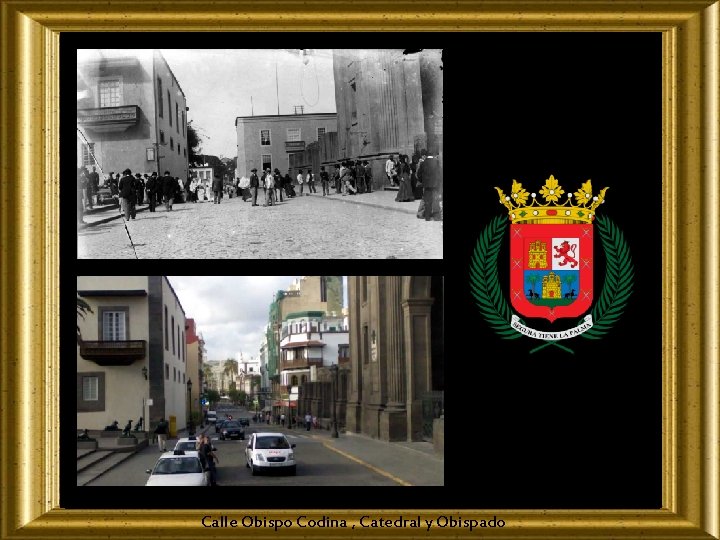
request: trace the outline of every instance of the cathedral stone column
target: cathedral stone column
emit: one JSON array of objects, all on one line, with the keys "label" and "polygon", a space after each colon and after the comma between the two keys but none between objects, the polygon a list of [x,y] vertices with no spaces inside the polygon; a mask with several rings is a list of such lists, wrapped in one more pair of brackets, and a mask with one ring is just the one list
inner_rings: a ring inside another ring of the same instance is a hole
[{"label": "cathedral stone column", "polygon": [[418,441],[423,440],[423,406],[422,399],[424,393],[432,390],[432,353],[431,330],[431,316],[432,298],[421,298],[417,299],[406,299],[402,305],[404,314],[405,338],[405,344],[407,363],[407,440]]},{"label": "cathedral stone column", "polygon": [[387,286],[385,306],[387,310],[387,325],[385,329],[388,340],[386,349],[388,357],[386,364],[385,376],[387,377],[387,401],[385,410],[381,413],[380,435],[383,440],[396,441],[407,440],[407,414],[405,409],[406,397],[404,344],[403,339],[402,280],[402,276],[388,276],[386,280]]},{"label": "cathedral stone column", "polygon": [[349,317],[350,355],[351,359],[346,412],[346,430],[358,433],[362,432],[362,371],[364,362],[360,345],[361,337],[361,312],[359,288],[361,279],[370,279],[366,277],[348,276],[348,304],[350,308]]}]

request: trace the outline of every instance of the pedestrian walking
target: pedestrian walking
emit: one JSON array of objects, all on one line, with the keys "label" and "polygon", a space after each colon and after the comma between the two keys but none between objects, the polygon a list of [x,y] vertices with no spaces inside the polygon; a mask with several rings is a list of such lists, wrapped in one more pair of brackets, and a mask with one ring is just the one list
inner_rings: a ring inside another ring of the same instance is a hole
[{"label": "pedestrian walking", "polygon": [[324,166],[320,166],[320,176],[323,196],[329,195],[329,175]]},{"label": "pedestrian walking", "polygon": [[214,204],[220,204],[222,196],[223,184],[222,180],[218,177],[214,177],[212,181],[212,188],[214,196],[213,200]]},{"label": "pedestrian walking", "polygon": [[123,176],[119,183],[119,192],[121,203],[121,210],[123,213],[126,221],[132,219],[134,220],[136,216],[136,210],[135,208],[136,196],[135,180],[132,176],[131,169],[125,169],[123,172]]},{"label": "pedestrian walking", "polygon": [[342,189],[341,183],[340,164],[334,164],[334,170],[332,180],[335,190],[336,194],[340,193]]},{"label": "pedestrian walking", "polygon": [[83,224],[84,222],[83,218],[85,210],[83,198],[85,193],[87,182],[88,182],[85,168],[83,167],[78,170],[77,185],[77,224]]},{"label": "pedestrian walking", "polygon": [[275,201],[278,202],[278,200],[283,203],[283,178],[278,168],[275,168],[273,173],[275,190],[276,191],[275,196]]},{"label": "pedestrian walking", "polygon": [[162,190],[163,198],[165,205],[166,211],[172,211],[172,206],[177,186],[176,180],[171,176],[169,171],[165,171],[164,175],[162,179]]},{"label": "pedestrian walking", "polygon": [[315,186],[315,175],[312,173],[312,169],[308,169],[308,173],[306,177],[306,182],[308,186],[309,193],[317,193]]},{"label": "pedestrian walking", "polygon": [[310,413],[306,413],[305,418],[306,430],[309,431],[311,430],[312,424],[312,416]]},{"label": "pedestrian walking", "polygon": [[90,198],[90,209],[97,203],[96,197],[99,189],[99,175],[97,171],[95,166],[92,166],[92,171],[88,175],[89,186]]},{"label": "pedestrian walking", "polygon": [[156,192],[158,187],[158,183],[157,172],[152,172],[145,185],[147,191],[149,210],[151,212],[155,212],[156,200]]},{"label": "pedestrian walking", "polygon": [[291,198],[295,196],[295,192],[293,187],[292,184],[292,180],[290,175],[290,171],[288,171],[284,177],[283,180],[283,185],[286,191],[286,197]]},{"label": "pedestrian walking", "polygon": [[275,188],[274,183],[274,177],[269,168],[266,171],[264,179],[265,197],[265,201],[264,206],[273,206]]},{"label": "pedestrian walking", "polygon": [[367,193],[372,193],[372,168],[367,159],[364,163],[365,176],[366,190]]},{"label": "pedestrian walking", "polygon": [[166,443],[169,432],[169,426],[167,422],[163,416],[153,432],[157,435],[158,448],[160,452],[166,452]]},{"label": "pedestrian walking", "polygon": [[423,201],[424,209],[423,216],[426,221],[438,221],[442,220],[441,200],[442,194],[443,176],[442,169],[437,158],[428,153],[427,149],[423,149],[422,154],[423,160],[418,170],[418,180],[423,184]]},{"label": "pedestrian walking", "polygon": [[134,187],[136,195],[136,206],[142,204],[144,196],[145,184],[140,173],[136,173],[134,183]]},{"label": "pedestrian walking", "polygon": [[412,190],[411,183],[410,165],[408,164],[408,155],[399,155],[400,161],[398,168],[398,173],[399,189],[395,201],[398,202],[411,202],[415,200]]},{"label": "pedestrian walking", "polygon": [[217,486],[217,480],[216,461],[219,465],[219,459],[215,453],[208,436],[203,434],[203,444],[202,449],[206,462],[209,474],[209,482],[210,486]]},{"label": "pedestrian walking", "polygon": [[252,206],[258,206],[257,201],[257,192],[259,185],[259,179],[257,175],[257,168],[251,169],[252,174],[250,178],[250,189],[252,200]]},{"label": "pedestrian walking", "polygon": [[391,186],[395,186],[396,170],[396,165],[394,157],[391,153],[385,165],[385,171]]},{"label": "pedestrian walking", "polygon": [[303,171],[301,168],[297,176],[297,180],[299,187],[300,195],[302,198],[303,194]]}]

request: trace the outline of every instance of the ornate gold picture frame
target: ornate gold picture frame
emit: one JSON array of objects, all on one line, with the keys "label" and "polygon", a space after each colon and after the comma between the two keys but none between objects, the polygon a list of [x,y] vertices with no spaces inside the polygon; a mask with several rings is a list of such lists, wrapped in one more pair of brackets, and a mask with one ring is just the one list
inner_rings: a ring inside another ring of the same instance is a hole
[{"label": "ornate gold picture frame", "polygon": [[[351,526],[368,536],[416,537],[419,529],[360,529],[361,515],[393,520],[399,511],[351,509],[332,511],[332,519],[346,520],[348,529],[261,528],[220,530],[202,529],[201,518],[214,510],[65,510],[60,507],[59,466],[60,312],[59,275],[59,38],[61,32],[184,31],[378,31],[536,31],[540,32],[625,31],[661,32],[663,41],[663,360],[662,509],[639,511],[462,509],[463,519],[503,518],[506,527],[481,530],[482,535],[521,538],[720,538],[720,370],[720,1],[600,2],[398,2],[383,4],[367,1],[331,4],[322,2],[126,2],[41,2],[1,0],[0,51],[0,150],[2,169],[1,267],[2,329],[0,364],[2,447],[0,455],[0,537],[5,538],[117,538],[181,537],[241,535],[256,538],[356,535]],[[324,511],[266,510],[255,512],[270,519],[322,518]],[[473,537],[479,529],[436,527],[426,533],[428,537]],[[455,509],[412,512],[428,519],[459,514]]]}]

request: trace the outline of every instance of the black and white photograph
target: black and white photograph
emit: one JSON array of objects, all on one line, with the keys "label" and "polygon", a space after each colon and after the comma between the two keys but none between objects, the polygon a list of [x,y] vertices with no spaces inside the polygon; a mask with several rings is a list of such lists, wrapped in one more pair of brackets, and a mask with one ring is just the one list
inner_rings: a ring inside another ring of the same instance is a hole
[{"label": "black and white photograph", "polygon": [[440,276],[77,276],[77,486],[444,486],[444,279]]},{"label": "black and white photograph", "polygon": [[77,259],[443,259],[443,66],[442,49],[77,49]]}]

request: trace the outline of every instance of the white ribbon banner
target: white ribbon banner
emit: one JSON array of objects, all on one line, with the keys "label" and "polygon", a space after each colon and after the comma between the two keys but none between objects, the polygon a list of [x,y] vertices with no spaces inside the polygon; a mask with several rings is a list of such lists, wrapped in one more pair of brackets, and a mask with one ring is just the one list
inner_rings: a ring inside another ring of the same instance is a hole
[{"label": "white ribbon banner", "polygon": [[521,323],[517,315],[512,315],[511,326],[517,331],[528,337],[541,340],[556,341],[573,338],[578,336],[590,329],[593,325],[592,316],[588,314],[584,318],[583,322],[576,327],[558,332],[546,332],[530,328]]}]

